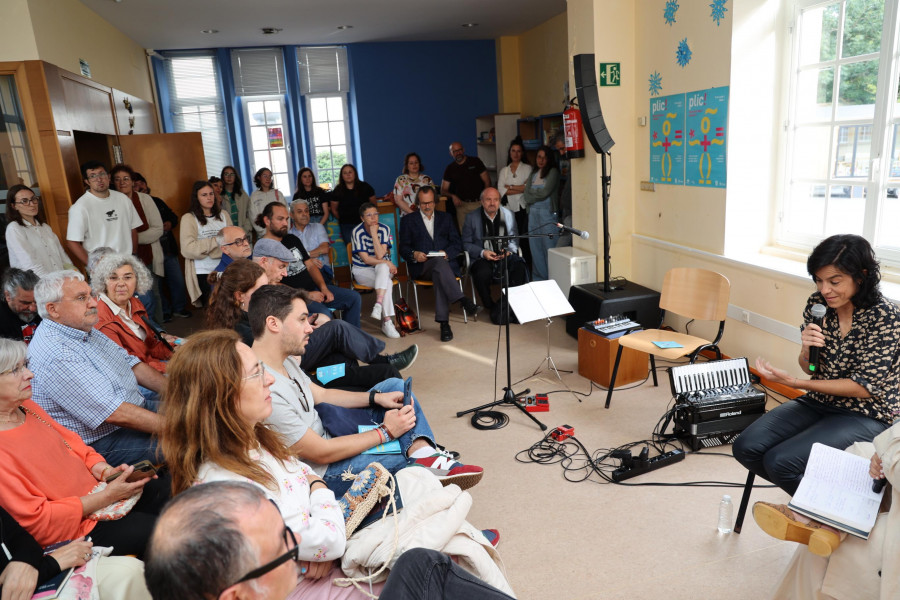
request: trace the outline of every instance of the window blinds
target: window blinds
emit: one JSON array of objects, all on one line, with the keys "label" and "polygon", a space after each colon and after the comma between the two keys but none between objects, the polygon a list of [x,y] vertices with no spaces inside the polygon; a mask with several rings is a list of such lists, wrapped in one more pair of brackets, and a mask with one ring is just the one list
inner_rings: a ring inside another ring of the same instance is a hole
[{"label": "window blinds", "polygon": [[286,93],[285,76],[281,49],[277,48],[262,48],[260,49],[238,49],[232,50],[232,65],[236,95],[241,96],[282,95]]},{"label": "window blinds", "polygon": [[319,47],[301,47],[297,49],[297,57],[300,75],[301,94],[349,92],[349,73],[346,46],[321,46]]}]

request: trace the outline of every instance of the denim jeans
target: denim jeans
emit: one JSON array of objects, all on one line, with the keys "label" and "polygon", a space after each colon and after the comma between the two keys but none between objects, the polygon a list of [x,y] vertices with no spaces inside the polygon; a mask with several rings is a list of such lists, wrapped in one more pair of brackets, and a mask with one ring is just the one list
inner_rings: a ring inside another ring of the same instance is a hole
[{"label": "denim jeans", "polygon": [[[532,204],[528,211],[528,229],[530,234],[544,234],[556,232],[556,214],[551,209],[551,198]],[[538,237],[528,239],[532,256],[532,281],[548,280],[549,276],[548,271],[548,250],[556,246],[556,238],[551,239],[547,237]]]},{"label": "denim jeans", "polygon": [[475,599],[484,600],[511,600],[511,597],[482,581],[458,565],[447,555],[434,550],[422,548],[413,548],[403,553],[396,562],[379,597],[394,600],[420,600],[424,599],[463,600]]},{"label": "denim jeans", "polygon": [[329,308],[343,311],[343,320],[352,325],[360,328],[361,322],[361,297],[358,292],[333,285],[326,285],[334,297],[333,301],[326,304]]},{"label": "denim jeans", "polygon": [[[161,453],[158,449],[156,436],[136,430],[121,427],[115,431],[89,444],[99,454],[111,465],[115,467],[124,464],[132,465],[143,460],[148,460],[155,464],[163,460]],[[138,385],[144,400],[144,408],[153,412],[158,413],[160,401],[157,393]]]},{"label": "denim jeans", "polygon": [[183,274],[176,255],[166,255],[164,259],[164,271],[165,275],[164,279],[169,291],[169,297],[162,293],[163,314],[168,315],[174,312],[184,312],[187,302],[187,297]]},{"label": "denim jeans", "polygon": [[[401,450],[401,454],[361,454],[331,463],[328,467],[323,479],[328,486],[338,498],[344,494],[352,484],[352,480],[343,480],[342,475],[348,468],[355,475],[372,462],[380,462],[390,473],[395,473],[402,468],[406,467],[410,462],[406,455],[415,439],[424,438],[432,447],[436,447],[432,431],[418,401],[413,394],[416,423],[413,428],[398,438]],[[379,392],[403,391],[404,380],[397,378],[387,380],[371,388]],[[373,409],[342,409],[344,410],[361,410],[366,412],[373,425],[383,422],[385,410],[380,407]],[[330,405],[324,407],[324,411],[342,408]],[[316,409],[323,406],[320,404]]]}]

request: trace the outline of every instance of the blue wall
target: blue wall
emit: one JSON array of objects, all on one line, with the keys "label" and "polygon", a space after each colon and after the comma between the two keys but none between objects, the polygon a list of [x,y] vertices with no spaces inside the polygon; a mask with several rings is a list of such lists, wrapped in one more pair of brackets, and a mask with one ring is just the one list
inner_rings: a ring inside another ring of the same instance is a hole
[{"label": "blue wall", "polygon": [[421,155],[425,170],[439,185],[444,169],[451,161],[448,148],[451,141],[461,141],[471,156],[476,152],[475,117],[498,112],[498,99],[495,45],[493,40],[470,41],[362,43],[348,45],[352,81],[351,90],[357,118],[362,177],[374,187],[378,196],[392,190],[395,179],[401,173],[405,154],[414,151]]}]

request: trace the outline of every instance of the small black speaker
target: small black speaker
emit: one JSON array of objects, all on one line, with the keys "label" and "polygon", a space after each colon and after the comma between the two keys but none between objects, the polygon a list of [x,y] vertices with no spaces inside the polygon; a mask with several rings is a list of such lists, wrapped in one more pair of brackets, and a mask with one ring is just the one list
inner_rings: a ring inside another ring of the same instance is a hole
[{"label": "small black speaker", "polygon": [[604,152],[608,153],[615,143],[606,127],[601,110],[596,82],[594,54],[580,54],[573,57],[574,71],[578,104],[586,137],[596,152]]}]

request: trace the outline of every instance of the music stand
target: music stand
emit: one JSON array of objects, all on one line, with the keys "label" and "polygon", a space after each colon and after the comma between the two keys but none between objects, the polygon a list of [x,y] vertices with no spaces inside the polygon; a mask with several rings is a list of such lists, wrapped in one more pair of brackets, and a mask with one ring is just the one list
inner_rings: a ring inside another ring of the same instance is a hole
[{"label": "music stand", "polygon": [[531,283],[511,289],[509,293],[509,301],[520,323],[525,323],[536,320],[546,319],[547,341],[547,354],[532,374],[532,378],[540,373],[545,362],[550,370],[554,371],[560,382],[564,384],[550,352],[550,326],[552,322],[552,317],[574,312],[573,308],[565,297],[555,280],[545,280]]},{"label": "music stand", "polygon": [[[484,241],[498,241],[500,250],[505,253],[502,261],[503,269],[501,302],[506,299],[505,311],[506,315],[506,351],[507,385],[503,388],[504,393],[502,398],[480,406],[457,412],[455,416],[460,417],[466,414],[480,411],[500,405],[509,405],[514,406],[541,428],[542,431],[547,429],[548,427],[531,414],[517,401],[520,397],[531,392],[528,388],[518,393],[513,392],[511,374],[510,315],[510,295],[508,257],[507,251],[510,240],[546,237],[551,238],[558,235],[557,231],[543,234],[529,234],[513,236],[495,236],[485,237]],[[526,286],[517,286],[515,289]]]}]

